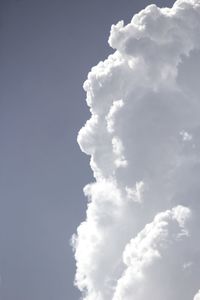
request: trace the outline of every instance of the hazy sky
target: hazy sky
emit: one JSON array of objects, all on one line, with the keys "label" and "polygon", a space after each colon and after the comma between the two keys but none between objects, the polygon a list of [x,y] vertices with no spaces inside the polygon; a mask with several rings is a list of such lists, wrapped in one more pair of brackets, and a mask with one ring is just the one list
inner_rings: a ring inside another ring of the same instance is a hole
[{"label": "hazy sky", "polygon": [[[85,96],[82,85],[90,68],[112,52],[107,43],[111,25],[122,19],[128,22],[134,14],[152,1],[120,0],[87,0],[83,1],[51,0],[0,0],[0,115],[0,229],[0,300],[78,300],[80,293],[72,286],[75,269],[73,256],[69,244],[69,239],[85,216],[86,200],[81,192],[84,185],[92,180],[87,157],[81,153],[76,141],[78,131],[90,116],[84,100]],[[158,5],[171,6],[175,1],[163,0],[153,2]]]}]

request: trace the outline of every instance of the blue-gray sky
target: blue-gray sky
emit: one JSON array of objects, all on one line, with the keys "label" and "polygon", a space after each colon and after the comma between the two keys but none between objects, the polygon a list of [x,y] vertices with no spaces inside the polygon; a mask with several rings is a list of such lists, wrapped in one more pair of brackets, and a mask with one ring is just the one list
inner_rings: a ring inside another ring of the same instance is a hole
[{"label": "blue-gray sky", "polygon": [[[82,191],[83,186],[92,180],[87,157],[81,153],[76,141],[77,133],[89,115],[88,109],[84,101],[85,97],[82,85],[90,68],[113,51],[106,45],[111,25],[122,19],[128,22],[134,14],[152,1],[120,0],[83,1],[51,0],[1,0],[0,5],[0,115],[0,274],[0,300],[7,300],[73,300],[78,299],[80,294],[73,286],[73,280],[75,269],[73,256],[69,244],[69,239],[79,223],[84,219],[86,204]],[[171,6],[175,1],[153,1],[158,5]]]}]

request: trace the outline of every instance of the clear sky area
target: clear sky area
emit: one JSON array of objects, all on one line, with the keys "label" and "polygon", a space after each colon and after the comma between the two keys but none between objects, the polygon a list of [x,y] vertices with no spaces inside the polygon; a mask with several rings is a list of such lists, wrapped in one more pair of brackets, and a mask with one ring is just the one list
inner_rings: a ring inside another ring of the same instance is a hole
[{"label": "clear sky area", "polygon": [[[152,2],[140,0],[78,0],[0,0],[0,7],[0,300],[78,300],[81,294],[73,285],[75,270],[75,263],[69,241],[80,222],[84,220],[87,201],[84,196],[82,190],[85,185],[93,180],[88,157],[80,151],[76,140],[78,132],[90,115],[85,102],[85,93],[82,86],[91,67],[107,57],[113,51],[107,44],[111,25],[121,20],[129,22],[134,14]],[[159,6],[172,6],[173,0],[153,1]]]}]

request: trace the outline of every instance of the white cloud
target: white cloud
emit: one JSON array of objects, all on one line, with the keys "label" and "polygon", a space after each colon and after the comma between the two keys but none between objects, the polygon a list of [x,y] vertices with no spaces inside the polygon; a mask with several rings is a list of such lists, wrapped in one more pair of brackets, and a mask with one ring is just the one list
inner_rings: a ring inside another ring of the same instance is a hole
[{"label": "white cloud", "polygon": [[122,21],[112,27],[108,44],[117,51],[92,69],[84,85],[87,96],[87,101],[92,117],[79,132],[78,142],[83,152],[91,156],[91,167],[94,174],[95,182],[86,186],[84,191],[89,200],[86,221],[79,226],[73,239],[76,263],[77,263],[76,284],[81,291],[85,300],[133,300],[142,300],[148,298],[156,300],[197,300],[199,287],[200,269],[200,243],[198,229],[200,225],[199,217],[200,209],[199,195],[200,191],[200,117],[200,89],[199,85],[200,61],[200,0],[182,0],[176,2],[172,8],[161,9],[152,4],[135,16],[126,27]]},{"label": "white cloud", "polygon": [[194,300],[200,300],[200,289],[199,292],[195,295]]},{"label": "white cloud", "polygon": [[[185,220],[189,217],[190,213],[189,208],[178,206],[173,209],[166,211],[163,213],[157,214],[153,222],[145,226],[145,228],[133,239],[129,243],[125,248],[123,255],[123,261],[127,267],[120,279],[119,279],[113,299],[115,300],[126,299],[133,299],[133,294],[135,300],[142,299],[146,299],[148,295],[152,295],[151,298],[158,299],[170,299],[165,289],[166,281],[170,279],[171,274],[166,272],[165,264],[169,264],[168,260],[169,248],[179,247],[177,244],[181,243],[182,239],[186,237],[184,226]],[[173,251],[173,261],[177,258],[177,253]]]}]

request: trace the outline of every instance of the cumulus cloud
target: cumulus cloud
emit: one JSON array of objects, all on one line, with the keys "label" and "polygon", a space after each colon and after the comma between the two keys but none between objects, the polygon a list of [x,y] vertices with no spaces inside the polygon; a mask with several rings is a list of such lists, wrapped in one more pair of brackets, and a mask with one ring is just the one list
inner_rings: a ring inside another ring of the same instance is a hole
[{"label": "cumulus cloud", "polygon": [[199,197],[200,193],[200,87],[199,83],[200,67],[200,0],[177,0],[172,8],[159,8],[155,5],[149,6],[134,16],[129,24],[125,25],[123,21],[112,26],[108,43],[116,51],[104,61],[92,68],[84,85],[87,96],[86,100],[91,112],[91,118],[79,132],[78,140],[81,150],[91,157],[90,163],[94,176],[94,181],[83,189],[88,200],[88,204],[85,221],[81,223],[72,239],[77,269],[75,283],[82,293],[84,300],[144,300],[148,299],[161,300],[200,300],[200,242],[198,230],[200,223],[199,219],[200,207]]}]

